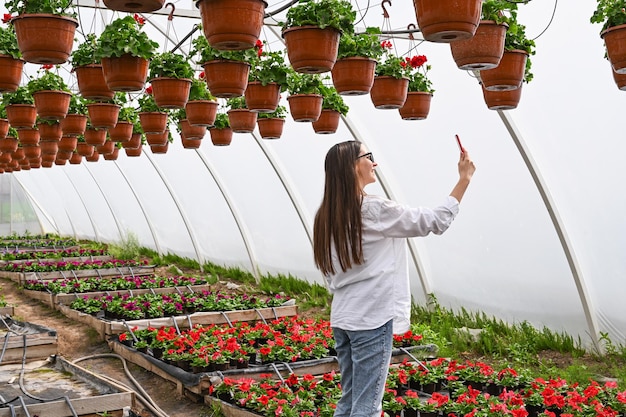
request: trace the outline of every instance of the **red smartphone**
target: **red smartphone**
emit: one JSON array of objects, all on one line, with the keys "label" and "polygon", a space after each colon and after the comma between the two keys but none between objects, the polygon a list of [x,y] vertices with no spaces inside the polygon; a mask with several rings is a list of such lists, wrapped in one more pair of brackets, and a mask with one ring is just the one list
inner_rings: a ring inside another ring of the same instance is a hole
[{"label": "red smartphone", "polygon": [[459,147],[461,153],[465,153],[465,150],[461,143],[460,139],[458,135],[459,134],[455,135],[456,140]]}]

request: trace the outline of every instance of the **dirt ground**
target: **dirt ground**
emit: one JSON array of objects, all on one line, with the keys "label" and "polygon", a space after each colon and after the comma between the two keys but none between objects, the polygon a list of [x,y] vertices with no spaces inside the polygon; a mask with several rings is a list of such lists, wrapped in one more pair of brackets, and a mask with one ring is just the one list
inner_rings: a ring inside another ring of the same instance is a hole
[{"label": "dirt ground", "polygon": [[[96,332],[87,325],[73,321],[37,301],[33,300],[21,293],[16,284],[10,280],[0,279],[0,292],[8,303],[14,307],[14,319],[44,326],[57,331],[58,355],[64,358],[69,362],[88,356],[111,353],[107,343],[100,340]],[[201,402],[197,403],[185,397],[181,398],[176,394],[176,385],[146,370],[131,363],[127,363],[130,372],[149,396],[166,415],[172,417],[178,417],[211,416],[211,409]],[[78,362],[78,365],[95,373],[108,376],[136,390],[131,382],[125,375],[122,361],[114,358],[96,358]],[[135,412],[144,417],[155,416],[144,406],[139,401]]]}]

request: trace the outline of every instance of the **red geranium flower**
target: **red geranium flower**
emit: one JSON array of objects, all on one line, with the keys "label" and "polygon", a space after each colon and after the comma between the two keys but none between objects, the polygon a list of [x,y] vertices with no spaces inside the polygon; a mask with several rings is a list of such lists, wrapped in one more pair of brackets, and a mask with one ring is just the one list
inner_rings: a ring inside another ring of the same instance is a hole
[{"label": "red geranium flower", "polygon": [[13,16],[11,14],[5,13],[3,16],[2,22],[4,23],[8,23],[12,20]]}]

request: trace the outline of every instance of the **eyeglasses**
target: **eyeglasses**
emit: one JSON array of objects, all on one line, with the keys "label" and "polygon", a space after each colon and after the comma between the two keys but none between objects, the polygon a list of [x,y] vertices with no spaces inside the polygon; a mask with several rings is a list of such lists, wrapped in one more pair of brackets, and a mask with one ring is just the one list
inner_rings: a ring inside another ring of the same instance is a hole
[{"label": "eyeglasses", "polygon": [[357,157],[357,160],[364,157],[369,159],[371,162],[375,162],[374,159],[372,152],[367,152],[369,153],[366,153]]}]

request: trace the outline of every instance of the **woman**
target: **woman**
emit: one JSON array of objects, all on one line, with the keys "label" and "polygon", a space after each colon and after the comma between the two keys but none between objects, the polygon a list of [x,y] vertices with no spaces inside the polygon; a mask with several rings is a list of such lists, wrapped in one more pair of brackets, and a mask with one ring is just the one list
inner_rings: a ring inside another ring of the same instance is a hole
[{"label": "woman", "polygon": [[458,213],[458,207],[476,168],[464,149],[458,162],[459,180],[443,204],[435,208],[411,208],[383,198],[366,194],[365,186],[376,181],[374,156],[358,140],[335,144],[326,155],[324,196],[314,221],[314,256],[316,265],[327,279],[332,294],[331,319],[341,376],[342,396],[337,405],[334,416],[380,417],[385,383],[391,356],[393,334],[402,334],[409,330],[411,301],[409,280],[407,246],[405,238],[444,233]]}]

